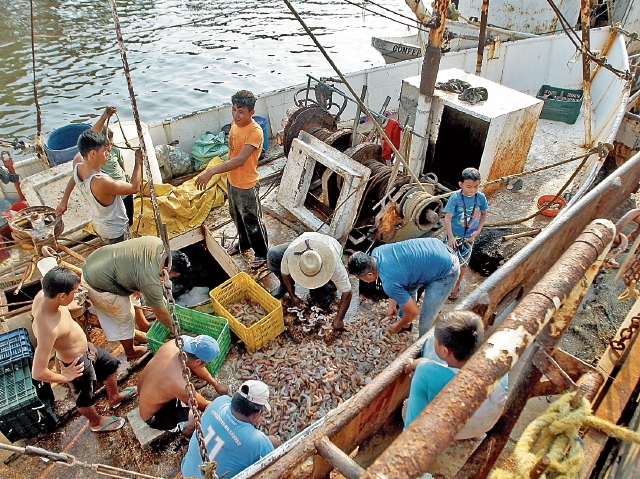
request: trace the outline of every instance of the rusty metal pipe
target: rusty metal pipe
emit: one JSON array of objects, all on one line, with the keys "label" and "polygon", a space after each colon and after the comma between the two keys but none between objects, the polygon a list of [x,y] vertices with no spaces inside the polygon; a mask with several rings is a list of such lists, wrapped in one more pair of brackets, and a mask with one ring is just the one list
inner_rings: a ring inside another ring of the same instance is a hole
[{"label": "rusty metal pipe", "polygon": [[[598,252],[598,261],[594,262],[583,277],[587,279],[586,284],[576,286],[563,302],[562,306],[557,312],[550,323],[539,336],[536,344],[530,354],[530,359],[524,366],[508,399],[502,416],[457,474],[455,479],[474,479],[487,477],[507,441],[512,430],[529,398],[535,396],[543,373],[535,364],[538,353],[543,347],[552,348],[556,347],[575,313],[590,284],[597,274],[615,235],[615,232],[610,241],[606,238],[600,238],[605,247]],[[589,391],[589,399],[593,398],[604,380],[600,374],[587,373],[582,375],[577,382],[578,386],[586,386]],[[583,233],[574,244],[585,240]]]},{"label": "rusty metal pipe", "polygon": [[544,329],[546,333],[541,335],[540,342],[544,346],[555,338],[559,339],[569,323],[565,321],[558,325],[547,326],[554,314],[598,257],[612,241],[616,228],[610,221],[599,220],[590,224],[559,260],[523,299],[505,321],[464,366],[460,371],[408,427],[369,468],[363,478],[408,478],[418,476],[428,469],[438,455],[454,438],[471,416],[490,393],[494,385],[508,372],[518,359]]},{"label": "rusty metal pipe", "polygon": [[[591,103],[592,103],[590,87],[591,87],[590,60],[585,54],[582,54],[583,80],[583,93],[584,113],[585,147],[590,147],[592,143],[591,120]],[[590,12],[591,0],[581,0],[581,10],[580,14],[581,22],[582,43],[585,51],[589,51],[590,39]]]},{"label": "rusty metal pipe", "polygon": [[489,0],[483,0],[481,12],[481,19],[477,52],[476,75],[480,76],[482,65],[486,30],[488,18]]}]

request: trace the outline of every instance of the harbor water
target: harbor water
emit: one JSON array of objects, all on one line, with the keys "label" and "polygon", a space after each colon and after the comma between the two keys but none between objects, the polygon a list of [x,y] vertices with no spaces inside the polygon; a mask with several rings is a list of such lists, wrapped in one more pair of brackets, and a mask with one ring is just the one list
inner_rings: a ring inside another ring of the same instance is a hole
[{"label": "harbor water", "polygon": [[[276,0],[215,1],[134,0],[116,2],[141,120],[148,123],[228,102],[235,91],[245,88],[258,94],[306,81],[306,75],[329,76],[335,73],[283,2]],[[69,123],[93,122],[107,104],[116,105],[123,122],[133,118],[109,1],[90,0],[33,0],[34,12],[35,72],[42,117],[42,133],[46,134]],[[1,111],[0,140],[33,139],[36,132],[36,110],[34,101],[31,44],[30,2],[26,0],[0,1],[3,27],[0,31],[0,105]],[[372,13],[342,0],[292,1],[292,3],[344,73],[385,64],[381,55],[370,46],[372,36],[406,35],[408,27]],[[384,1],[385,8],[413,15],[402,0]],[[389,16],[394,15],[369,4],[368,8]]]}]

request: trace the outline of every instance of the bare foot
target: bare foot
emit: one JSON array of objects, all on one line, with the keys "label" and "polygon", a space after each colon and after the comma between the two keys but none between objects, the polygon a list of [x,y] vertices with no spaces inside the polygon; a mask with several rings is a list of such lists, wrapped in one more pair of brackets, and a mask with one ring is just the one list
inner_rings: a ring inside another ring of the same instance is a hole
[{"label": "bare foot", "polygon": [[145,345],[140,345],[138,346],[134,346],[133,349],[133,353],[131,354],[126,354],[127,360],[133,360],[137,359],[141,357],[148,352],[149,348]]}]

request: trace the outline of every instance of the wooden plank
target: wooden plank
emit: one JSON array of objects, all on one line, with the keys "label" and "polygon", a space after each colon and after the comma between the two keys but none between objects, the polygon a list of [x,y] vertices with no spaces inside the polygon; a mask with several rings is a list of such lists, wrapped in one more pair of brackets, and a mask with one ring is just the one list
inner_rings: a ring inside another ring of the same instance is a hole
[{"label": "wooden plank", "polygon": [[198,226],[175,236],[170,239],[169,242],[171,249],[178,250],[190,245],[197,243],[204,240],[205,238],[202,226]]},{"label": "wooden plank", "polygon": [[147,425],[146,422],[141,419],[139,414],[139,410],[137,407],[129,412],[126,416],[138,441],[140,442],[142,449],[148,449],[154,444],[173,435],[173,433],[169,431],[165,431],[154,429]]},{"label": "wooden plank", "polygon": [[232,277],[241,271],[240,269],[222,246],[218,242],[211,232],[205,228],[204,231],[205,240],[207,248],[210,253],[227,274],[230,277]]},{"label": "wooden plank", "polygon": [[[596,416],[614,423],[617,422],[640,378],[640,344],[637,334],[632,343],[627,345],[628,355],[624,363],[617,374],[595,412]],[[585,456],[580,472],[579,478],[584,479],[589,477],[603,448],[608,436],[600,431],[590,429],[583,437]]]}]

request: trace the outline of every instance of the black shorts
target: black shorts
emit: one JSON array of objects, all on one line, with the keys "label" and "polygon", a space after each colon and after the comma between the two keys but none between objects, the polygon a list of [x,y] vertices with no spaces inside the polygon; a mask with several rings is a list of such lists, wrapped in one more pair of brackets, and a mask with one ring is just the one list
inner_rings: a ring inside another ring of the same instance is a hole
[{"label": "black shorts", "polygon": [[[76,364],[84,363],[84,369],[83,374],[69,383],[71,393],[75,400],[77,407],[91,407],[95,402],[94,395],[97,383],[102,382],[117,371],[120,363],[118,359],[106,351],[101,348],[97,347],[91,343],[87,343],[87,352],[80,358]],[[67,366],[72,363],[67,364],[63,363]]]},{"label": "black shorts", "polygon": [[181,400],[175,399],[166,403],[148,420],[145,422],[152,428],[160,430],[174,430],[178,424],[183,422],[187,422],[189,418],[189,407],[182,405]]}]

